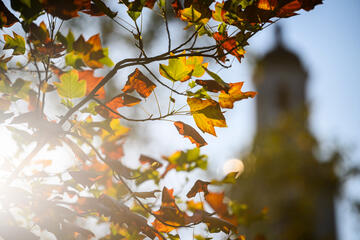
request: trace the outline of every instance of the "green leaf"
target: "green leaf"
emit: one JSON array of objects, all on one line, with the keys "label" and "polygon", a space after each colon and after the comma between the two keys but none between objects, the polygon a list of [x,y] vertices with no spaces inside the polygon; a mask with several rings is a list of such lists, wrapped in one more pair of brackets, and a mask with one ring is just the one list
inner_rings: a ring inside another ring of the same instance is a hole
[{"label": "green leaf", "polygon": [[103,53],[104,57],[99,60],[99,62],[109,67],[115,66],[114,65],[114,64],[112,60],[108,57],[108,48],[103,48],[102,51],[103,49]]},{"label": "green leaf", "polygon": [[191,56],[186,59],[186,65],[191,65],[193,69],[192,74],[192,76],[199,77],[201,77],[205,72],[205,70],[203,69],[207,68],[208,64],[209,63],[202,63],[203,61],[203,57],[201,56]]},{"label": "green leaf", "polygon": [[191,77],[193,70],[193,66],[187,64],[186,59],[185,57],[180,57],[176,58],[173,58],[169,59],[169,65],[160,64],[159,69],[161,75],[166,78],[172,81],[180,81],[182,82],[187,80]]},{"label": "green leaf", "polygon": [[99,104],[95,102],[90,102],[88,106],[88,107],[85,108],[80,111],[83,113],[89,113],[93,115],[97,115],[98,113],[96,111],[96,106],[100,105]]},{"label": "green leaf", "polygon": [[70,66],[74,68],[79,69],[85,65],[82,59],[82,56],[77,54],[73,51],[69,53],[65,56],[65,61],[66,65]]},{"label": "green leaf", "polygon": [[70,72],[64,73],[64,74],[60,76],[60,83],[58,82],[53,83],[56,85],[58,93],[61,97],[64,97],[72,99],[73,98],[80,98],[86,95],[86,81],[84,80],[79,81],[79,77],[78,72],[77,70],[71,70]]},{"label": "green leaf", "polygon": [[74,106],[73,102],[71,100],[67,99],[61,99],[61,104],[62,104],[69,109],[73,108]]},{"label": "green leaf", "polygon": [[182,151],[177,151],[171,155],[167,157],[163,157],[165,160],[174,165],[174,168],[178,171],[185,171],[189,172],[197,168],[204,169],[208,168],[207,167],[207,156],[205,155],[200,154],[200,150],[199,148],[196,148],[188,150],[186,152]]},{"label": "green leaf", "polygon": [[5,44],[3,49],[13,49],[13,55],[23,55],[25,52],[25,41],[23,37],[13,32],[13,36],[15,37],[11,37],[10,35],[5,34],[4,36]]}]

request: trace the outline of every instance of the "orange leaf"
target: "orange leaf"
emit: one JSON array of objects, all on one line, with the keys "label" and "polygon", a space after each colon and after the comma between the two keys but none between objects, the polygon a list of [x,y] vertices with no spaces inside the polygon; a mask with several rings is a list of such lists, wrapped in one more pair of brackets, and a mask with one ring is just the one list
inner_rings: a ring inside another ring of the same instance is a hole
[{"label": "orange leaf", "polygon": [[128,80],[126,84],[122,90],[124,92],[133,92],[135,89],[143,98],[147,98],[152,92],[155,89],[156,85],[144,75],[142,74],[138,68],[136,68],[135,71],[128,76]]},{"label": "orange leaf", "polygon": [[195,196],[198,192],[204,192],[204,195],[207,195],[209,193],[207,188],[210,183],[210,182],[203,181],[201,180],[197,180],[191,189],[187,194],[186,196],[189,198],[191,198]]},{"label": "orange leaf", "polygon": [[236,216],[232,215],[229,214],[227,207],[227,205],[223,203],[224,197],[224,192],[218,193],[212,192],[210,192],[204,196],[207,202],[214,210],[217,214],[221,218],[233,224],[233,225],[237,225],[237,220]]},{"label": "orange leaf", "polygon": [[[94,74],[94,71],[92,70],[86,70],[84,71],[78,71],[79,76],[79,80],[85,80],[87,84],[86,85],[86,95],[88,95],[97,85],[103,78],[104,77],[96,77],[92,74]],[[100,99],[104,99],[105,97],[105,91],[104,87],[102,87],[95,93],[96,97]]]},{"label": "orange leaf", "polygon": [[120,118],[120,116],[116,114],[118,108],[126,106],[129,107],[133,106],[139,103],[141,100],[125,93],[123,93],[116,96],[113,99],[106,103],[106,106],[112,110],[113,111],[111,111],[105,107],[100,105],[96,106],[96,110],[102,117],[107,118]]},{"label": "orange leaf", "polygon": [[206,141],[205,141],[199,133],[192,127],[191,126],[180,121],[176,121],[178,122],[174,122],[174,124],[180,134],[189,139],[190,139],[191,143],[197,144],[196,145],[197,147],[201,147],[207,145]]},{"label": "orange leaf", "polygon": [[257,7],[260,9],[267,10],[274,10],[278,3],[277,0],[259,0]]},{"label": "orange leaf", "polygon": [[256,94],[257,93],[252,91],[246,92],[242,92],[241,89],[243,85],[244,82],[238,82],[236,83],[229,83],[230,88],[228,92],[229,93],[221,92],[219,96],[219,103],[222,108],[228,108],[232,109],[235,101],[239,101],[240,100],[250,98],[248,97],[254,98]]},{"label": "orange leaf", "polygon": [[209,192],[205,197],[205,198],[208,203],[215,211],[219,216],[223,216],[228,215],[227,205],[223,203],[224,197],[224,192],[219,193],[213,192]]}]

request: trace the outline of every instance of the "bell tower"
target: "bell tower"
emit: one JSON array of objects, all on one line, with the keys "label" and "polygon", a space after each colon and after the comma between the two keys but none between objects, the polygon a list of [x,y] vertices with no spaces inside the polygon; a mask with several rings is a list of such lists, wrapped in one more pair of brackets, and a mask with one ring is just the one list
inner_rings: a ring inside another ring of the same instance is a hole
[{"label": "bell tower", "polygon": [[280,27],[276,27],[275,32],[275,46],[256,65],[253,78],[258,93],[256,97],[257,105],[257,131],[251,151],[247,156],[241,156],[245,165],[245,170],[229,193],[231,198],[247,206],[250,212],[255,213],[264,208],[269,209],[266,220],[254,222],[242,230],[249,233],[245,239],[261,239],[262,235],[268,240],[336,240],[336,233],[334,203],[334,197],[337,191],[338,180],[334,172],[334,159],[326,162],[320,162],[314,152],[318,145],[317,141],[307,128],[307,113],[305,91],[308,74],[299,58],[292,52],[285,47]]},{"label": "bell tower", "polygon": [[293,53],[286,48],[283,41],[282,30],[278,25],[275,30],[275,47],[260,60],[254,72],[254,77],[253,77],[258,93],[257,98],[257,129],[259,130],[270,127],[274,127],[279,118],[285,114],[296,111],[305,106],[305,89],[308,75],[299,58]]}]

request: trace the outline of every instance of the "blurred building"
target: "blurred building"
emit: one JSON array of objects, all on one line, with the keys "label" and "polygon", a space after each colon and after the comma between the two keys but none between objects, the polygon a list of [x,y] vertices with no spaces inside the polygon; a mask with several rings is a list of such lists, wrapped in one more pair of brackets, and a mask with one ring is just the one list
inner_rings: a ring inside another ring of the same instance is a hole
[{"label": "blurred building", "polygon": [[319,144],[307,128],[308,115],[305,94],[308,74],[299,58],[284,46],[281,34],[281,28],[276,28],[276,42],[274,48],[259,60],[255,68],[253,79],[257,88],[257,131],[250,154],[244,158],[245,171],[238,181],[237,185],[231,189],[230,195],[233,199],[246,204],[254,216],[265,207],[269,210],[265,219],[260,221],[248,219],[243,230],[249,240],[254,238],[272,240],[336,240],[336,233],[334,203],[334,197],[337,192],[338,181],[334,172],[334,159],[327,161],[320,161],[315,153]]}]

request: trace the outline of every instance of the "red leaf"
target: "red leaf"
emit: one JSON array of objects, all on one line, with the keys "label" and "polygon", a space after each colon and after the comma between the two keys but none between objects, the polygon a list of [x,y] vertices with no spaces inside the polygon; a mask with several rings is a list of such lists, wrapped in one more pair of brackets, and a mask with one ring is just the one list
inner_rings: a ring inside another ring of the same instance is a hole
[{"label": "red leaf", "polygon": [[207,145],[206,141],[205,141],[199,133],[192,127],[191,126],[180,121],[176,121],[178,122],[174,122],[174,124],[180,134],[189,139],[190,139],[191,143],[197,144],[196,145],[197,147],[201,147]]},{"label": "red leaf", "polygon": [[147,98],[152,92],[155,89],[156,85],[144,75],[142,74],[138,68],[136,68],[135,71],[128,76],[128,80],[126,84],[122,90],[124,92],[133,92],[135,89],[143,98]]},{"label": "red leaf", "polygon": [[242,57],[244,56],[245,52],[242,47],[238,42],[237,42],[235,37],[229,37],[225,35],[223,35],[218,32],[217,32],[213,34],[213,38],[220,44],[220,47],[224,49],[230,53],[230,54],[235,56],[238,60],[240,62]]}]

